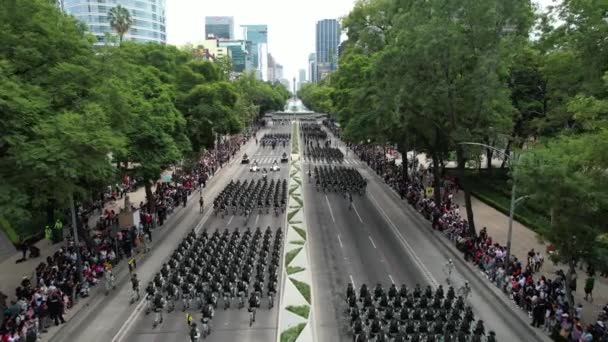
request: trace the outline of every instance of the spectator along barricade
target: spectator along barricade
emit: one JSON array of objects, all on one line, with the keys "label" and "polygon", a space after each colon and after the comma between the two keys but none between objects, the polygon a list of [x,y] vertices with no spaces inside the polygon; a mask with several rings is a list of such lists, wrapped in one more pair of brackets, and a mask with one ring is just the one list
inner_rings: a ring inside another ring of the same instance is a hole
[{"label": "spectator along barricade", "polygon": [[[133,190],[134,183],[129,181],[117,187],[110,186],[99,199],[79,206],[78,211],[80,245],[76,246],[73,240],[69,238],[62,242],[61,247],[37,266],[33,278],[24,277],[15,290],[14,296],[7,305],[0,328],[0,342],[11,341],[38,341],[42,333],[46,332],[52,324],[57,325],[65,322],[64,316],[79,299],[89,296],[90,289],[96,287],[100,282],[113,281],[113,268],[124,258],[128,259],[129,270],[136,268],[136,259],[132,257],[139,251],[147,251],[152,238],[152,229],[158,225],[162,226],[168,215],[172,214],[175,207],[181,204],[185,205],[189,194],[193,192],[199,184],[204,187],[207,181],[223,163],[217,159],[228,161],[246,140],[240,134],[220,145],[220,151],[208,151],[204,153],[196,167],[188,173],[177,172],[172,175],[172,182],[157,182],[154,192],[156,201],[154,207],[141,201],[138,208],[132,205],[131,209],[140,209],[140,226],[127,229],[118,229],[118,214],[112,210],[103,210],[105,203],[122,198],[128,190]],[[79,275],[76,252],[79,248],[82,262],[82,280]],[[98,219],[89,220],[96,212],[101,214]],[[97,221],[91,229],[91,221]]]},{"label": "spectator along barricade", "polygon": [[441,191],[442,203],[437,205],[433,196],[427,189],[433,186],[431,169],[417,168],[416,158],[408,170],[409,180],[405,188],[403,166],[387,160],[384,156],[381,147],[362,145],[351,145],[352,149],[373,169],[394,189],[432,223],[432,228],[443,232],[464,255],[464,259],[478,267],[491,282],[505,292],[518,307],[527,312],[532,321],[533,326],[541,328],[555,340],[562,341],[604,341],[608,339],[608,332],[605,326],[608,319],[608,304],[601,311],[595,323],[584,325],[581,320],[582,304],[575,307],[570,306],[566,298],[566,275],[560,270],[552,280],[544,276],[535,276],[542,266],[544,260],[540,252],[530,251],[527,256],[527,260],[521,260],[512,254],[508,269],[506,265],[506,247],[494,242],[485,227],[476,234],[471,234],[466,220],[461,215],[459,206],[452,201],[453,196],[458,190],[457,181],[445,178],[441,180]]}]

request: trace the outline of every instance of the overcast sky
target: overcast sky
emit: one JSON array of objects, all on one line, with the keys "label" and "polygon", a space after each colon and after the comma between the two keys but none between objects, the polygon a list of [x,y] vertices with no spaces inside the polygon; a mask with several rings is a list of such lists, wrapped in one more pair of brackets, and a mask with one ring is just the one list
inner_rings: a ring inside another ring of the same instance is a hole
[{"label": "overcast sky", "polygon": [[[242,34],[238,26],[246,24],[268,24],[268,50],[274,56],[276,61],[284,66],[284,76],[290,80],[297,75],[299,69],[307,69],[308,55],[315,50],[315,25],[318,20],[345,16],[353,7],[355,0],[217,0],[213,1],[197,0],[166,0],[167,32],[169,44],[180,45],[189,42],[195,43],[204,40],[204,16],[233,16],[235,20],[235,31],[237,38],[241,38]],[[554,0],[533,0],[539,2],[543,5],[551,4]]]}]

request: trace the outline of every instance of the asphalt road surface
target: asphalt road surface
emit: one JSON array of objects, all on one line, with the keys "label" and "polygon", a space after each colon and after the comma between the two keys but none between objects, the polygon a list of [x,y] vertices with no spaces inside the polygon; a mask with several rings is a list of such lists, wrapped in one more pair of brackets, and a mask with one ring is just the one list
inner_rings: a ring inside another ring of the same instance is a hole
[{"label": "asphalt road surface", "polygon": [[[318,192],[303,174],[305,212],[310,234],[310,247],[314,291],[315,295],[312,314],[314,330],[319,342],[347,341],[352,340],[344,314],[346,285],[351,281],[357,289],[364,283],[373,286],[378,282],[388,287],[392,282],[412,287],[418,282],[423,286],[445,284],[443,266],[448,258],[452,258],[456,266],[452,279],[458,286],[468,280],[473,290],[470,300],[477,318],[481,317],[486,324],[486,330],[495,330],[500,341],[549,341],[532,329],[525,314],[504,303],[499,296],[504,296],[487,285],[487,280],[470,270],[452,250],[442,243],[428,223],[393,191],[369,168],[351,152],[347,152],[343,166],[356,167],[368,181],[367,192],[362,196],[354,196],[354,208],[349,211],[347,200],[339,194]],[[56,334],[52,341],[120,342],[125,341],[188,341],[186,317],[181,311],[181,303],[176,304],[177,312],[166,314],[164,322],[158,328],[152,328],[153,317],[142,312],[143,305],[129,304],[132,295],[129,282],[125,278],[109,296],[93,299],[89,307],[83,309]],[[181,208],[160,228],[154,230],[155,246],[140,264],[138,270],[142,287],[146,285],[189,230],[243,227],[243,216],[219,218],[212,215],[208,208],[200,215],[195,193],[186,208]],[[278,295],[274,310],[267,310],[264,298],[253,328],[248,328],[248,311],[234,308],[224,311],[220,305],[212,322],[212,331],[208,341],[276,341]],[[228,166],[219,171],[209,182],[203,192],[207,204],[211,202],[231,179],[252,177],[247,166],[240,164],[240,155],[245,152],[262,167],[269,167],[283,152],[283,148],[263,149],[251,140]],[[249,222],[249,226],[264,228],[269,225],[274,229],[285,226],[285,216],[253,214]],[[288,178],[287,164],[282,164],[280,173],[269,173],[269,177]],[[273,132],[290,132],[290,125],[273,127]],[[303,172],[307,172],[310,162],[304,161]],[[197,320],[200,316],[197,311],[191,310]],[[258,132],[259,138],[270,129]]]},{"label": "asphalt road surface", "polygon": [[[152,341],[189,341],[189,331],[186,321],[186,315],[182,310],[181,302],[176,303],[176,311],[164,315],[164,323],[153,329],[153,314],[145,315],[143,301],[129,305],[132,295],[130,283],[125,278],[111,294],[94,302],[66,324],[51,341],[117,342]],[[137,272],[140,278],[142,290],[187,233],[193,229],[199,232],[205,229],[210,231],[227,228],[231,230],[237,227],[245,228],[243,216],[227,215],[223,218],[212,214],[211,205],[212,201],[231,179],[254,179],[261,178],[261,173],[250,173],[249,166],[240,164],[242,152],[247,153],[252,161],[258,160],[261,168],[269,168],[275,159],[280,162],[280,155],[284,152],[289,153],[289,146],[276,148],[256,146],[255,140],[251,139],[230,163],[222,169],[207,183],[207,187],[203,190],[206,206],[204,213],[200,214],[197,199],[199,193],[194,193],[186,208],[182,209],[171,217],[162,228],[157,228],[153,233],[153,238],[159,240],[138,267]],[[277,299],[273,310],[267,310],[267,297],[262,299],[253,327],[249,327],[249,316],[246,308],[238,310],[235,305],[224,312],[221,298],[211,325],[212,332],[207,341],[271,341],[276,339],[277,327]],[[285,215],[281,214],[277,218],[271,210],[270,214],[252,213],[247,225],[253,229],[258,226],[264,229],[269,225],[275,233],[278,227],[285,229]],[[288,179],[288,164],[284,163],[279,172],[268,172],[268,178]],[[258,131],[258,140],[266,132],[290,132],[290,125],[281,125],[268,129]],[[201,314],[197,309],[188,310],[199,323]]]},{"label": "asphalt road surface", "polygon": [[[473,307],[477,319],[483,319],[487,330],[495,330],[500,341],[548,341],[540,334],[534,332],[520,310],[514,311],[495,296],[504,296],[495,292],[485,284],[486,280],[471,272],[456,255],[438,240],[427,221],[383,182],[381,178],[351,151],[347,153],[342,143],[328,132],[333,146],[339,145],[345,154],[344,166],[356,168],[368,181],[366,194],[362,196],[354,195],[353,209],[348,210],[348,200],[338,193],[317,191],[313,178],[311,183],[306,180],[304,189],[305,213],[311,237],[310,246],[315,294],[313,314],[314,328],[319,341],[352,341],[345,312],[345,291],[348,283],[352,282],[357,289],[364,283],[372,287],[380,282],[386,290],[391,283],[404,284],[411,288],[418,283],[424,288],[428,285],[435,287],[439,284],[447,286],[443,266],[449,257],[455,260],[456,269],[451,281],[459,287],[467,280],[471,284],[472,292],[469,302]],[[303,169],[305,180],[310,166],[325,164],[305,161]]]}]

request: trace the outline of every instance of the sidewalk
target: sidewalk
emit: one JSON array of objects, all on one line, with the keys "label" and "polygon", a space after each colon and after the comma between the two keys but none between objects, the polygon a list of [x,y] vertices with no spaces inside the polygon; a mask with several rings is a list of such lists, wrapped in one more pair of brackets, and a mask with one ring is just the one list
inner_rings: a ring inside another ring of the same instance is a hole
[{"label": "sidewalk", "polygon": [[[514,220],[513,225],[511,253],[524,263],[527,259],[527,254],[532,248],[536,252],[541,252],[545,260],[540,272],[535,274],[535,279],[541,276],[551,279],[556,277],[555,273],[559,268],[566,270],[564,266],[555,264],[550,260],[546,254],[546,244],[540,242],[535,232]],[[472,196],[472,203],[476,227],[478,231],[483,227],[487,228],[488,235],[492,237],[493,241],[503,246],[506,245],[508,229],[508,216]],[[584,300],[584,287],[587,276],[584,270],[577,269],[577,290],[574,294],[575,304],[582,303],[584,308],[583,313],[583,321],[586,323],[592,323],[596,321],[598,314],[604,304],[608,303],[608,279],[601,277],[596,272],[596,279],[593,294],[594,299],[593,304]],[[455,201],[461,208],[465,208],[464,201],[464,193],[461,191],[454,196]]]},{"label": "sidewalk", "polygon": [[[21,259],[23,253],[16,251],[2,259],[3,260],[0,264],[0,292],[8,296],[6,305],[10,305],[10,301],[15,298],[15,289],[20,283],[23,277],[32,277],[35,273],[35,268],[49,256],[53,255],[59,248],[65,245],[62,243],[52,244],[49,240],[43,239],[34,245],[40,249],[40,257],[27,260],[16,264],[16,260]],[[128,193],[131,203],[137,206],[139,202],[145,199],[145,188],[140,186],[137,191]],[[124,197],[116,201],[108,202],[105,205],[105,209],[114,210],[118,213],[124,206]],[[97,214],[91,216],[88,223],[90,228],[94,227],[101,216]],[[71,229],[70,224],[64,224],[64,236],[69,236],[71,233],[65,230]]]}]

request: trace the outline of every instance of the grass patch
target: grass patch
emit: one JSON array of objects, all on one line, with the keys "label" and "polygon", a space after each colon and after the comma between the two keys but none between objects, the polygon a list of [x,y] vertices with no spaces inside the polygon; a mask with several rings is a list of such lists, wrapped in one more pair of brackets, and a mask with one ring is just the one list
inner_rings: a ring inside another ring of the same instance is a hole
[{"label": "grass patch", "polygon": [[307,305],[303,305],[299,306],[287,306],[286,309],[287,310],[302,317],[307,319],[309,315],[310,309],[311,308]]},{"label": "grass patch", "polygon": [[[508,216],[509,215],[511,196],[511,182],[508,170],[494,169],[490,172],[484,169],[480,171],[476,170],[465,170],[465,177],[462,182],[471,192],[476,197],[483,202]],[[537,232],[544,230],[550,226],[550,217],[545,211],[532,200],[524,200],[516,209],[514,219],[531,229]],[[457,175],[457,170],[448,170],[448,174]]]},{"label": "grass patch", "polygon": [[299,240],[294,240],[289,242],[292,244],[301,245],[303,245],[305,244],[305,241]]},{"label": "grass patch", "polygon": [[297,227],[293,226],[293,229],[305,240],[307,240],[306,231],[304,229]]},{"label": "grass patch", "polygon": [[305,270],[305,268],[298,266],[287,266],[286,271],[288,275],[291,275],[296,273],[301,272]]},{"label": "grass patch", "polygon": [[303,206],[303,202],[301,198],[300,200],[300,198],[296,196],[292,196],[292,200],[293,198],[299,205],[301,207]]},{"label": "grass patch", "polygon": [[306,323],[301,323],[297,325],[290,328],[286,330],[281,333],[280,341],[283,342],[292,342],[296,341],[297,338],[306,325]]},{"label": "grass patch", "polygon": [[302,247],[298,248],[297,248],[286,253],[285,260],[285,265],[288,266],[289,264],[302,249]]},{"label": "grass patch", "polygon": [[310,305],[311,302],[311,298],[310,287],[311,286],[306,283],[297,280],[292,278],[289,278],[293,283],[298,290],[303,296]]},{"label": "grass patch", "polygon": [[301,221],[292,221],[294,222],[290,222],[288,223],[295,224],[300,224],[303,222]]},{"label": "grass patch", "polygon": [[292,211],[288,213],[288,221],[289,221],[298,213],[300,209],[298,209],[293,211]]}]

